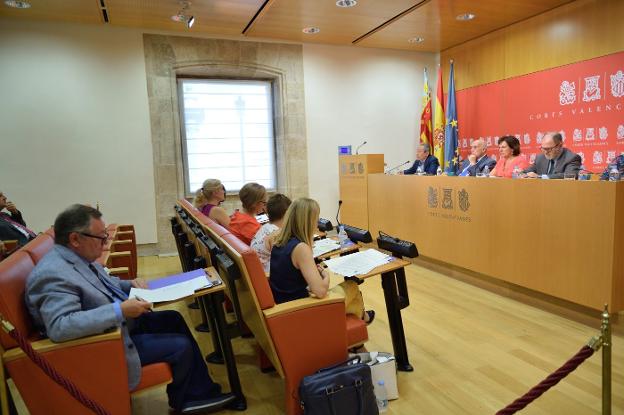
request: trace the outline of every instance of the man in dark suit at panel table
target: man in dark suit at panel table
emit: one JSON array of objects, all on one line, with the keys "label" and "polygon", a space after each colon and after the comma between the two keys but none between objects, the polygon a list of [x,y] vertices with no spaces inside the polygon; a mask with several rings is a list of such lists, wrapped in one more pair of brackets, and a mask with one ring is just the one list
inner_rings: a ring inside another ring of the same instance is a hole
[{"label": "man in dark suit at panel table", "polygon": [[577,178],[582,162],[581,157],[568,149],[563,147],[563,139],[560,133],[549,132],[545,134],[542,140],[541,147],[542,154],[537,156],[534,163],[522,172],[524,177],[535,178],[562,179],[568,176]]},{"label": "man in dark suit at panel table", "polygon": [[486,166],[490,173],[495,166],[497,161],[487,156],[487,147],[485,141],[481,138],[473,141],[471,145],[471,153],[463,164],[458,175],[461,176],[475,176],[480,173],[483,173]]},{"label": "man in dark suit at panel table", "polygon": [[[18,246],[22,246],[35,237],[35,233],[27,227],[21,213],[11,201],[8,201],[6,196],[0,190],[0,240],[17,240]],[[2,212],[5,208],[8,212]]]},{"label": "man in dark suit at panel table", "polygon": [[425,143],[417,146],[416,152],[416,159],[412,166],[408,169],[399,173],[402,174],[420,174],[435,175],[439,166],[439,162],[437,158],[430,154],[430,148],[429,144]]},{"label": "man in dark suit at panel table", "polygon": [[124,281],[109,275],[101,265],[94,261],[101,256],[104,245],[109,238],[99,210],[83,205],[73,205],[57,216],[54,224],[55,245],[36,266],[28,277],[26,285],[26,304],[37,325],[56,343],[101,333],[113,328],[120,328],[125,348],[130,391],[139,384],[141,373],[141,366],[158,362],[170,363],[174,379],[167,387],[170,408],[186,414],[217,410],[235,399],[232,394],[222,394],[220,386],[212,381],[200,350],[181,315],[174,310],[150,312],[151,303],[136,298],[127,298],[131,287],[146,288],[146,283],[142,280]]}]

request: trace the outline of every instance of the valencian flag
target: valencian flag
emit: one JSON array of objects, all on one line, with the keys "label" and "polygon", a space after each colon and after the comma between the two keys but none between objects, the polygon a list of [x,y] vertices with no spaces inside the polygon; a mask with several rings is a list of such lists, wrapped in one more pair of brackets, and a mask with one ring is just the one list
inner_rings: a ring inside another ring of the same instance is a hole
[{"label": "valencian flag", "polygon": [[433,136],[433,155],[438,159],[440,166],[444,166],[444,160],[445,124],[445,118],[443,84],[441,66],[438,69],[438,76],[436,97],[434,107],[435,110]]},{"label": "valencian flag", "polygon": [[423,108],[421,116],[420,127],[420,143],[426,143],[431,145],[432,139],[431,111],[431,99],[428,82],[427,75],[427,70],[428,69],[424,68],[424,88],[422,101],[423,103]]},{"label": "valencian flag", "polygon": [[458,129],[456,105],[454,79],[454,68],[453,61],[451,61],[450,74],[449,78],[446,120],[445,135],[445,172],[452,175],[457,173],[459,161],[458,134]]}]

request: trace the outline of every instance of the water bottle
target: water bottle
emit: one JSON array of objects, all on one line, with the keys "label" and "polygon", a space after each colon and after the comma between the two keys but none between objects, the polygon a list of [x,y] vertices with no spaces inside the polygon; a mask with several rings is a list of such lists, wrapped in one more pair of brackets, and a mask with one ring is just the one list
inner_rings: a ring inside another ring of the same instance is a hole
[{"label": "water bottle", "polygon": [[516,179],[520,177],[520,170],[518,166],[515,166],[512,173],[512,178],[515,179]]},{"label": "water bottle", "polygon": [[617,167],[617,164],[614,163],[610,165],[609,170],[609,181],[618,181],[620,178],[620,173]]},{"label": "water bottle", "polygon": [[439,165],[436,172],[437,177],[438,176],[441,176],[443,172],[441,167]]},{"label": "water bottle", "polygon": [[342,249],[346,248],[348,245],[349,239],[343,225],[339,225],[338,237],[341,250]]},{"label": "water bottle", "polygon": [[422,160],[417,168],[417,175],[423,175],[424,173],[424,166]]},{"label": "water bottle", "polygon": [[379,380],[375,388],[376,402],[377,400],[378,412],[381,413],[386,412],[388,406],[387,391],[385,385],[384,380]]},{"label": "water bottle", "polygon": [[485,176],[485,177],[489,176],[490,172],[489,166],[487,165],[486,165],[483,170],[482,173],[483,171],[483,176]]}]

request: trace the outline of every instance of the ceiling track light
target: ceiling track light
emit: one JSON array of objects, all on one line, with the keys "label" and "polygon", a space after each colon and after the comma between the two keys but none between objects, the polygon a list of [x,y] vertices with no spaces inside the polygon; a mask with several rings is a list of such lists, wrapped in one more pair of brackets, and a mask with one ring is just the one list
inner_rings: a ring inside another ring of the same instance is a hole
[{"label": "ceiling track light", "polygon": [[456,15],[456,20],[461,21],[468,21],[473,20],[476,16],[475,14],[471,13],[465,13],[457,16]]},{"label": "ceiling track light", "polygon": [[30,3],[26,1],[12,0],[5,0],[4,2],[6,6],[19,9],[27,9],[31,7]]},{"label": "ceiling track light", "polygon": [[188,29],[192,28],[196,20],[194,16],[189,14],[189,9],[192,3],[188,1],[180,1],[179,3],[181,8],[176,15],[170,16],[173,21],[185,23]]},{"label": "ceiling track light", "polygon": [[337,1],[336,2],[336,6],[346,8],[350,7],[354,7],[357,3],[357,1],[355,0],[339,0]]}]

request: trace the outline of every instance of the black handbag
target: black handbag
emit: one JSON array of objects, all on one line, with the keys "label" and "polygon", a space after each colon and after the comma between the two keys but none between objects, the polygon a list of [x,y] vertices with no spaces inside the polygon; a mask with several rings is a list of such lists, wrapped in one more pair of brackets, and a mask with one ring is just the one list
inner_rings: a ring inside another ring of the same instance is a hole
[{"label": "black handbag", "polygon": [[315,374],[304,377],[299,385],[299,393],[301,406],[305,415],[378,415],[378,409],[371,377],[371,371],[369,366],[360,362],[360,358],[356,357],[336,365],[319,370]]}]

